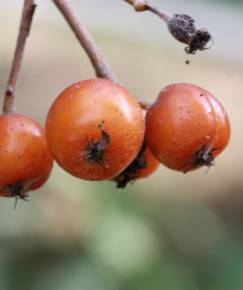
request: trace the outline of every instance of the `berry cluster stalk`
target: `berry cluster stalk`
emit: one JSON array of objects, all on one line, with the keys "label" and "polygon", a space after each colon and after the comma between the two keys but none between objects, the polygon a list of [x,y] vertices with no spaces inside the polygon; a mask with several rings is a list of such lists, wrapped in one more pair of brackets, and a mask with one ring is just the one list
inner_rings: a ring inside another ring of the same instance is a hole
[{"label": "berry cluster stalk", "polygon": [[32,21],[34,13],[36,6],[33,0],[25,0],[23,6],[22,14],[21,19],[20,25],[15,52],[11,68],[7,86],[4,99],[2,112],[5,114],[15,111],[15,91],[19,73],[23,56],[26,40],[29,34]]},{"label": "berry cluster stalk", "polygon": [[115,82],[118,82],[117,78],[110,68],[104,57],[103,57],[99,48],[86,28],[80,21],[75,13],[74,9],[70,6],[69,1],[63,0],[52,0],[63,15],[73,31],[77,38],[80,43],[88,55],[91,62],[96,72],[97,77],[106,78],[104,79],[109,79]]},{"label": "berry cluster stalk", "polygon": [[[63,15],[69,25],[76,36],[81,45],[84,49],[88,56],[96,73],[96,76],[99,77],[111,80],[117,83],[120,83],[114,73],[111,69],[106,60],[102,54],[98,46],[87,29],[84,25],[79,19],[75,13],[73,8],[70,5],[68,1],[64,0],[52,0]],[[142,99],[138,99],[139,103],[143,109],[147,109],[151,104],[147,101]]]},{"label": "berry cluster stalk", "polygon": [[[181,42],[188,44],[186,48],[186,53],[194,53],[198,50],[203,50],[207,48],[206,46],[211,39],[211,36],[206,29],[197,29],[194,23],[194,19],[187,15],[183,14],[176,14],[172,16],[151,5],[145,0],[122,0],[133,6],[136,11],[149,11],[158,16],[166,22],[170,32],[175,38]],[[98,46],[87,29],[80,21],[67,0],[53,0],[54,3],[63,15],[69,25],[87,54],[98,77],[108,79],[118,83],[118,79],[109,66],[106,60],[103,56]],[[34,0],[25,0],[24,2],[20,26],[14,57],[12,64],[9,78],[3,104],[3,114],[6,114],[15,111],[15,91],[24,51],[26,40],[29,34],[32,21],[36,5],[34,4]],[[145,101],[139,101],[141,107],[146,108],[150,105]]]}]

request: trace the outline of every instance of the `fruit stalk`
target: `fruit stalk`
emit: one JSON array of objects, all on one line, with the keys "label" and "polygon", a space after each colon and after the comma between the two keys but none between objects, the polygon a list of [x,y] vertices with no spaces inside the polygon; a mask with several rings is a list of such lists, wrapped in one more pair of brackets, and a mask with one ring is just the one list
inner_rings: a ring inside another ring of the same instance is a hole
[{"label": "fruit stalk", "polygon": [[79,19],[75,13],[74,9],[70,6],[69,1],[63,0],[52,0],[63,15],[66,20],[82,46],[88,55],[91,62],[96,72],[97,77],[99,77],[111,80],[117,83],[118,81],[115,75],[112,71],[102,54],[99,48],[96,43],[87,29]]},{"label": "fruit stalk", "polygon": [[[113,71],[111,69],[105,58],[102,54],[98,46],[93,38],[87,29],[84,25],[78,18],[74,11],[70,5],[67,0],[53,0],[53,1],[64,17],[73,31],[81,45],[84,49],[88,56],[96,73],[96,76],[99,77],[110,80],[116,83],[120,83]],[[139,99],[138,101],[140,105],[143,109],[147,109],[150,105],[149,101]]]},{"label": "fruit stalk", "polygon": [[14,56],[12,63],[11,68],[4,99],[2,113],[7,114],[15,111],[15,94],[16,86],[23,56],[26,40],[29,34],[36,5],[35,5],[33,0],[25,0],[23,6],[22,14],[21,19],[18,36]]}]

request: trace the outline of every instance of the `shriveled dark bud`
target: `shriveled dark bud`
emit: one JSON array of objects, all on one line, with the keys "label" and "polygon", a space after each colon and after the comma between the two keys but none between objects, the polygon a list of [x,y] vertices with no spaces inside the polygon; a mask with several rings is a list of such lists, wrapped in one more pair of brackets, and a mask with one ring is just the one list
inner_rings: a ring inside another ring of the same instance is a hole
[{"label": "shriveled dark bud", "polygon": [[190,44],[185,49],[187,53],[191,54],[195,54],[197,50],[204,50],[208,48],[207,45],[212,38],[209,32],[205,29],[201,29],[197,30],[193,36],[192,36]]},{"label": "shriveled dark bud", "polygon": [[185,14],[176,14],[170,18],[167,23],[168,27],[168,28],[171,33],[177,40],[186,44],[189,44],[192,36],[196,31],[196,28],[194,22],[195,22],[193,18]]},{"label": "shriveled dark bud", "polygon": [[195,25],[195,20],[191,17],[185,14],[176,14],[170,18],[167,22],[168,28],[171,34],[179,41],[184,43],[188,45],[185,50],[189,54],[195,54],[197,50],[203,50],[207,49],[207,45],[208,43],[211,39],[212,38],[209,32],[205,29],[199,28],[201,29],[197,29]]}]

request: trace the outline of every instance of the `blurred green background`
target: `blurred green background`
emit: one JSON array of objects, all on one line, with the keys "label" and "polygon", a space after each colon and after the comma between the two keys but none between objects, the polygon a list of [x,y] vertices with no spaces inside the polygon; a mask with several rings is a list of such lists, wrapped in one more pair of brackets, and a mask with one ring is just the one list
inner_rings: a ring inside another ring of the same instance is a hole
[{"label": "blurred green background", "polygon": [[[80,17],[88,26],[120,80],[134,95],[154,100],[162,87],[175,82],[191,82],[203,87],[220,99],[229,114],[232,126],[232,135],[230,145],[207,174],[205,168],[184,175],[162,167],[152,176],[128,186],[126,190],[117,190],[112,182],[89,182],[76,179],[56,166],[50,179],[41,190],[31,193],[29,202],[18,202],[17,210],[13,210],[14,200],[2,198],[0,204],[0,290],[7,290],[126,290],[243,290],[243,284],[243,137],[242,131],[243,83],[243,1],[201,1],[177,0],[151,2],[169,12],[183,12],[194,16],[199,25],[209,29],[215,42],[211,49],[189,57],[185,55],[183,45],[173,40],[164,24],[150,13],[136,13],[121,0],[83,0],[77,1],[71,0],[72,4]],[[30,36],[28,40],[17,92],[17,106],[19,112],[31,115],[43,124],[49,107],[56,95],[71,83],[94,76],[93,69],[72,33],[50,0],[37,1],[38,6]],[[3,97],[15,45],[22,4],[20,0],[0,0],[0,92]],[[188,58],[191,65],[184,64]]]}]

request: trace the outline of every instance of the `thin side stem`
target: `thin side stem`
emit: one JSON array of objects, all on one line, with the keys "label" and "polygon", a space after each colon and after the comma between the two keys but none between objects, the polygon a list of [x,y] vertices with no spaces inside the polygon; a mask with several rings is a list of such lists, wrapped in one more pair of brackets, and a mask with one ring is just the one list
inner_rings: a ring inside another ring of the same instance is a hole
[{"label": "thin side stem", "polygon": [[164,12],[158,8],[150,5],[147,5],[149,11],[160,17],[160,18],[166,22],[167,22],[171,19],[171,15],[165,12]]},{"label": "thin side stem", "polygon": [[21,19],[19,30],[15,52],[8,81],[3,104],[3,110],[2,108],[3,114],[11,113],[15,111],[15,96],[16,86],[23,56],[26,40],[29,34],[34,13],[36,6],[33,0],[25,0],[23,6],[22,14]]},{"label": "thin side stem", "polygon": [[136,11],[141,12],[145,11],[149,11],[158,16],[162,19],[167,22],[171,17],[172,16],[167,13],[162,11],[156,7],[149,4],[148,1],[142,0],[122,0],[133,6]]},{"label": "thin side stem", "polygon": [[76,36],[78,40],[88,55],[91,62],[95,70],[97,76],[102,78],[109,79],[115,82],[118,82],[117,78],[110,68],[104,57],[103,57],[99,48],[86,28],[80,21],[72,8],[69,3],[69,1],[63,0],[52,0],[63,15],[66,20]]}]

